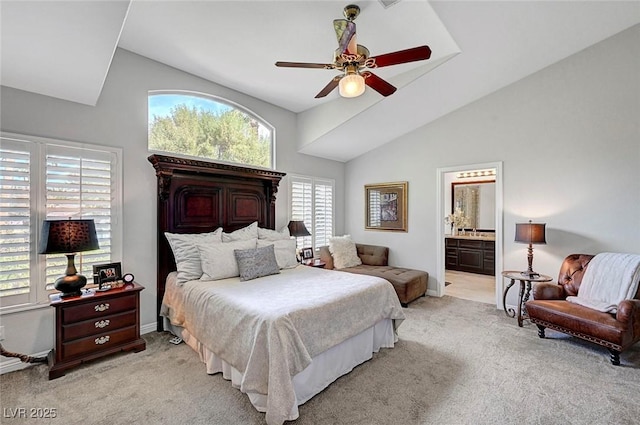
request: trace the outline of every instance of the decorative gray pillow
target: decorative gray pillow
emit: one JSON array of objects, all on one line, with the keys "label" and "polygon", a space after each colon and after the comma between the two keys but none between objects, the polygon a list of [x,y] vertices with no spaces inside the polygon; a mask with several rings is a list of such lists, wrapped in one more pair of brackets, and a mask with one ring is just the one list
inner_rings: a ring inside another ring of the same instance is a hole
[{"label": "decorative gray pillow", "polygon": [[280,273],[280,269],[277,263],[273,245],[269,245],[261,248],[238,250],[234,250],[241,282],[261,277]]}]

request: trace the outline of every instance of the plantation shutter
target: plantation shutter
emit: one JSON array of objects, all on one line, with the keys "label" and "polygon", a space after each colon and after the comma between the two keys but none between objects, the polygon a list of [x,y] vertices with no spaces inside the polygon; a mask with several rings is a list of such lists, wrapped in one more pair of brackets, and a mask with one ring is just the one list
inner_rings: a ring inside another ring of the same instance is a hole
[{"label": "plantation shutter", "polygon": [[314,210],[314,248],[318,249],[329,244],[329,238],[333,236],[333,182],[316,180],[315,183]]},{"label": "plantation shutter", "polygon": [[[291,188],[291,220],[296,221],[302,220],[309,232],[313,234],[313,220],[312,213],[313,209],[312,188],[312,180],[307,178],[292,177]],[[312,247],[312,236],[297,237],[297,248]]]},{"label": "plantation shutter", "polygon": [[291,176],[291,220],[302,220],[309,231],[312,235],[304,237],[297,238],[297,248],[312,247],[316,249],[322,246],[328,245],[330,236],[333,236],[333,203],[334,183],[330,180],[316,179],[307,177]]},{"label": "plantation shutter", "polygon": [[30,280],[36,259],[32,248],[34,244],[35,224],[31,218],[32,202],[32,189],[33,157],[30,144],[3,139],[0,148],[0,296],[3,300],[3,305],[11,297],[11,303],[24,303],[29,302]]},{"label": "plantation shutter", "polygon": [[[76,254],[75,263],[78,273],[88,277],[88,283],[91,283],[92,269],[93,264],[109,263],[111,258],[112,232],[112,211],[115,191],[113,187],[115,163],[115,156],[111,152],[48,145],[45,159],[46,215],[46,219],[94,219],[100,249]],[[65,274],[67,259],[64,254],[47,255],[45,272],[47,285],[47,289],[51,289],[56,278]]]}]

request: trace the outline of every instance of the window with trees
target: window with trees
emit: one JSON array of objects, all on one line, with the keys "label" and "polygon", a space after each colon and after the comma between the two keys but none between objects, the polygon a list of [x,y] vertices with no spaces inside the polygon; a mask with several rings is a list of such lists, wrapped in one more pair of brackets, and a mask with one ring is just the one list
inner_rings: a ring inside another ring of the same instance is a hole
[{"label": "window with trees", "polygon": [[0,303],[2,311],[18,309],[48,302],[47,296],[56,278],[65,274],[67,260],[64,254],[46,255],[37,254],[43,219],[94,219],[96,227],[100,249],[76,254],[75,263],[79,273],[92,278],[92,265],[119,261],[121,254],[121,180],[121,149],[3,133],[0,139]]},{"label": "window with trees", "polygon": [[274,132],[270,125],[245,109],[230,102],[209,96],[178,92],[156,92],[149,92],[148,101],[148,150],[177,154],[194,157],[268,168],[274,168]]},{"label": "window with trees", "polygon": [[334,210],[334,180],[302,176],[290,175],[290,214],[291,220],[302,220],[312,236],[297,237],[298,248],[313,247],[315,251],[321,247],[329,244],[329,238],[333,236]]}]

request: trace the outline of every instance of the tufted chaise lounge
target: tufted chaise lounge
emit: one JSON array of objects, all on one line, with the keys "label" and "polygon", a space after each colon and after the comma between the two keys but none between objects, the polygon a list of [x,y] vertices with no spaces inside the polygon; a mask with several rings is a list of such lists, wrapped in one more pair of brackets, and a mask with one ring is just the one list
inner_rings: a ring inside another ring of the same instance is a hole
[{"label": "tufted chaise lounge", "polygon": [[[426,294],[428,279],[428,273],[424,271],[388,266],[388,247],[360,244],[356,244],[357,253],[363,264],[353,267],[339,269],[346,272],[376,276],[383,278],[389,281],[393,286],[403,307],[407,307],[410,302]],[[320,247],[320,259],[326,263],[325,269],[334,269],[333,258],[327,246]]]}]

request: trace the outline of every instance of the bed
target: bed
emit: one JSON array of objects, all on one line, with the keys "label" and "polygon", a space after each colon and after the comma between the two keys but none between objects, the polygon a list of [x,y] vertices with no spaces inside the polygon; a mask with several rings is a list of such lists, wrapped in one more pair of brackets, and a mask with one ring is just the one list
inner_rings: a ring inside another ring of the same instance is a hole
[{"label": "bed", "polygon": [[384,347],[391,348],[397,340],[396,329],[405,317],[392,285],[384,279],[298,265],[281,269],[276,273],[246,281],[233,276],[212,280],[207,278],[185,281],[178,278],[174,254],[164,233],[212,235],[223,229],[225,233],[242,232],[253,224],[262,229],[275,229],[275,198],[283,172],[182,159],[154,154],[149,159],[155,169],[158,181],[158,266],[157,285],[158,331],[167,330],[179,336],[198,353],[209,374],[219,373],[248,396],[253,406],[264,413],[268,425],[276,425],[299,417],[298,407],[359,364],[371,359],[373,353]]}]

